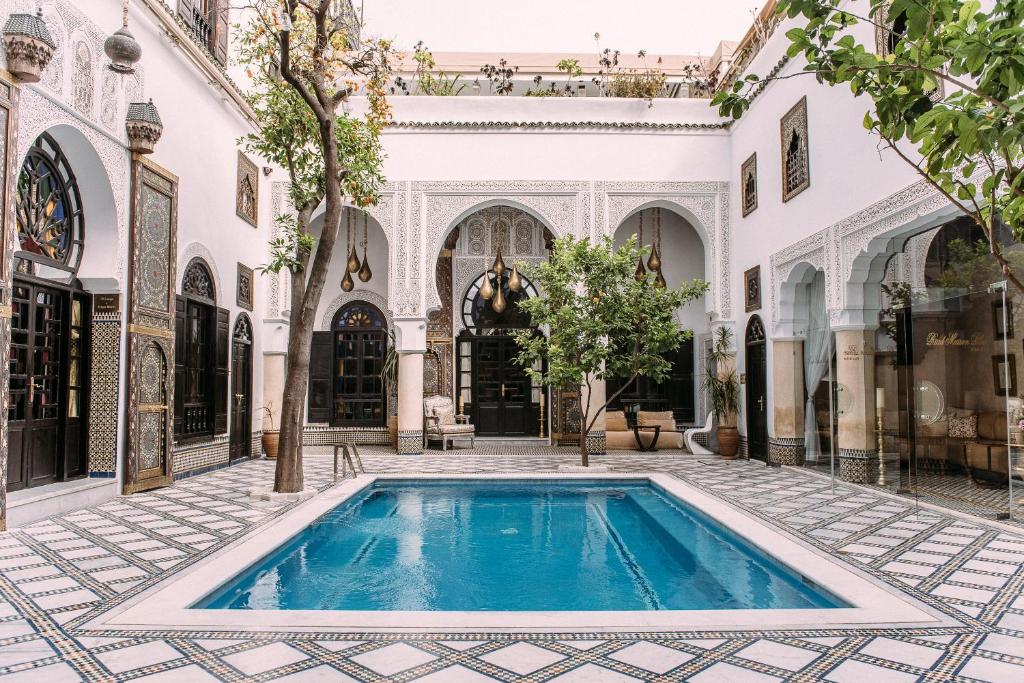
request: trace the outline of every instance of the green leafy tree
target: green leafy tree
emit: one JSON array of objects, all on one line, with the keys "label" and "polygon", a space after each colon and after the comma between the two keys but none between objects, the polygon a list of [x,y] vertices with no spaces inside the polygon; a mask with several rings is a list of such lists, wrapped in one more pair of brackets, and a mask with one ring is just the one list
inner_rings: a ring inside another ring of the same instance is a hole
[{"label": "green leafy tree", "polygon": [[[384,92],[391,70],[392,51],[388,42],[361,40],[359,24],[349,2],[320,0],[253,0],[247,15],[251,21],[241,31],[239,57],[254,85],[248,100],[255,114],[258,131],[243,138],[244,148],[286,169],[291,182],[289,192],[297,217],[277,217],[281,237],[270,243],[271,261],[263,270],[273,272],[287,271],[290,277],[290,324],[280,430],[280,442],[274,489],[279,492],[295,492],[303,490],[302,445],[303,414],[315,317],[337,238],[343,209],[347,202],[363,208],[377,203],[384,179],[380,171],[383,159],[379,136],[390,115]],[[366,114],[356,117],[337,111],[355,93],[366,94],[368,104]],[[314,211],[324,205],[323,227],[318,240],[311,233],[310,224]]]},{"label": "green leafy tree", "polygon": [[[643,376],[660,382],[666,378],[672,366],[663,356],[691,337],[693,331],[680,329],[673,315],[681,306],[703,295],[709,286],[705,281],[695,280],[677,289],[660,288],[649,274],[638,280],[633,271],[644,250],[637,248],[635,236],[617,250],[608,236],[596,244],[569,236],[556,240],[549,261],[527,269],[541,295],[519,302],[520,308],[530,316],[532,323],[547,330],[547,336],[533,334],[532,330],[521,330],[514,334],[520,349],[517,361],[533,379],[555,388],[580,390],[583,419],[581,438],[582,465],[589,466],[586,438],[601,413],[638,377]],[[593,404],[592,389],[594,382],[614,378],[624,380],[621,388],[599,405]],[[548,361],[546,374],[534,368],[541,359]]]},{"label": "green leafy tree", "polygon": [[[868,4],[834,0],[779,0],[778,12],[807,19],[804,25],[787,31],[789,57],[803,56],[807,63],[801,73],[763,78],[751,73],[712,99],[723,115],[739,119],[767,81],[809,74],[828,86],[845,85],[874,104],[864,117],[864,126],[882,139],[883,143],[975,222],[985,233],[989,254],[1007,279],[1023,292],[1024,286],[997,235],[999,217],[1009,225],[1018,249],[1024,234],[1024,97],[1024,0],[997,0],[986,4],[986,12],[978,0],[870,0]],[[872,45],[861,44],[848,29],[857,24],[868,24],[885,36],[883,55]]]}]

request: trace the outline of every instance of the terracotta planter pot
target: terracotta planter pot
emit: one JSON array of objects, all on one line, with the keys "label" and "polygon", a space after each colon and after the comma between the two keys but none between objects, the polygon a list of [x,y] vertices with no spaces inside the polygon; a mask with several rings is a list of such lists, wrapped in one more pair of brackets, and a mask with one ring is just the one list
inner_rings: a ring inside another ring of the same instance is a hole
[{"label": "terracotta planter pot", "polygon": [[739,444],[739,435],[737,427],[725,427],[719,426],[717,429],[717,434],[719,449],[719,454],[726,459],[734,459],[737,455]]},{"label": "terracotta planter pot", "polygon": [[262,446],[267,459],[276,459],[278,455],[279,447],[280,432],[276,430],[272,431],[264,431],[261,438]]}]

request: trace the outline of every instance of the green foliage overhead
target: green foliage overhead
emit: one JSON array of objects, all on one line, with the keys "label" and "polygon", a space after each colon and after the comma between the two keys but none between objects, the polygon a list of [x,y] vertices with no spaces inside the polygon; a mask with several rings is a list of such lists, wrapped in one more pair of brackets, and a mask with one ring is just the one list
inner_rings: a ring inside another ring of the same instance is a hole
[{"label": "green foliage overhead", "polygon": [[[809,75],[830,86],[846,84],[855,95],[864,95],[873,106],[864,116],[864,127],[881,137],[896,154],[967,214],[985,231],[991,256],[1005,276],[1024,292],[1024,287],[994,236],[997,215],[1003,217],[1018,242],[1024,237],[1024,115],[1024,0],[996,0],[983,6],[976,0],[872,0],[853,4],[844,0],[779,0],[778,9],[790,17],[803,16],[807,24],[788,30],[788,56],[806,59],[803,71],[773,79]],[[769,80],[752,73],[712,99],[724,116],[741,118],[760,88]],[[891,32],[892,49],[878,55],[873,39],[865,46],[849,30],[863,24]],[[913,153],[903,141],[917,146]]]},{"label": "green foliage overhead", "polygon": [[[594,380],[624,379],[623,390],[635,377],[643,376],[658,381],[665,380],[671,367],[663,355],[691,337],[692,331],[680,329],[674,315],[681,306],[702,296],[708,289],[707,282],[695,280],[676,289],[660,288],[649,274],[638,281],[633,273],[643,252],[637,245],[635,236],[617,250],[608,236],[596,244],[568,236],[555,241],[550,260],[527,269],[527,273],[541,293],[518,304],[549,336],[534,335],[531,330],[521,330],[515,336],[521,350],[517,360],[531,377],[548,385],[565,389],[589,388]],[[585,391],[584,414],[590,416],[584,432],[590,431],[597,417],[614,395],[602,406],[589,406],[590,391]],[[546,374],[535,369],[534,365],[542,358],[547,360]]]}]

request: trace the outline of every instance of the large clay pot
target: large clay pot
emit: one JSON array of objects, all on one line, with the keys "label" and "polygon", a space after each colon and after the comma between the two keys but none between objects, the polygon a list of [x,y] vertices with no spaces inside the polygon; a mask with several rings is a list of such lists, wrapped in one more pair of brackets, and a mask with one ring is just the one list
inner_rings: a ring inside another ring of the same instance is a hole
[{"label": "large clay pot", "polygon": [[280,432],[276,429],[271,431],[264,431],[261,438],[262,446],[267,459],[276,459],[278,455],[279,447]]},{"label": "large clay pot", "polygon": [[737,427],[727,427],[719,426],[717,429],[717,434],[719,449],[719,454],[726,459],[735,459],[737,455],[739,444],[739,435]]},{"label": "large clay pot", "polygon": [[398,446],[398,419],[397,415],[391,415],[388,420],[388,435],[391,446],[397,450]]}]

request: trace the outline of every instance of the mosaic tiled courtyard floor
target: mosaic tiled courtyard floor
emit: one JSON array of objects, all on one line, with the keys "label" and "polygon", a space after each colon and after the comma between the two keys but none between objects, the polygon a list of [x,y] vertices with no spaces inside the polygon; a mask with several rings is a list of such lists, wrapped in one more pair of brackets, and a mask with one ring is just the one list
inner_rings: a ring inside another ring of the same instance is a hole
[{"label": "mosaic tiled courtyard floor", "polygon": [[[6,681],[270,681],[587,681],[856,681],[1024,681],[1024,533],[986,522],[913,507],[911,502],[840,484],[833,495],[827,478],[802,470],[662,452],[645,456],[621,454],[594,458],[618,471],[667,471],[904,591],[963,624],[941,628],[722,632],[513,634],[355,634],[87,631],[81,626],[119,603],[282,513],[288,507],[252,500],[246,490],[271,480],[273,463],[258,461],[181,481],[169,488],[119,499],[0,535],[0,676]],[[571,451],[538,448],[528,454],[393,456],[367,449],[363,459],[369,472],[548,471],[577,459]],[[320,488],[330,485],[330,458],[307,458],[307,482]]]}]

